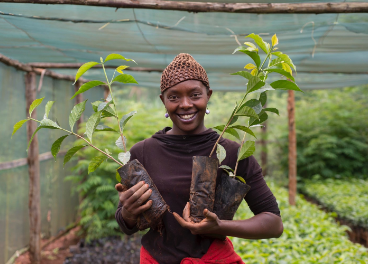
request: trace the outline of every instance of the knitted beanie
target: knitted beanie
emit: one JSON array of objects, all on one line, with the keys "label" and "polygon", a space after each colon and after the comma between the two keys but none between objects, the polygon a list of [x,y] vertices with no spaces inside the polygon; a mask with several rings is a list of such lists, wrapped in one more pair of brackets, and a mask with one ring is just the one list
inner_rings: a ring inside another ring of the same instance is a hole
[{"label": "knitted beanie", "polygon": [[176,85],[181,82],[188,80],[196,80],[200,81],[209,89],[209,83],[208,78],[206,72],[202,66],[189,54],[185,53],[181,53],[174,58],[174,59],[164,70],[161,77],[161,83],[160,88],[162,93],[167,89]]}]

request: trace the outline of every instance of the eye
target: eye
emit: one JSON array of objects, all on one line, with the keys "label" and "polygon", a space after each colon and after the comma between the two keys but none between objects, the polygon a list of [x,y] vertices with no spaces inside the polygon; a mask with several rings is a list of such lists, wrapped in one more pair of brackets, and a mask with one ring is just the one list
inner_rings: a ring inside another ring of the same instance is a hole
[{"label": "eye", "polygon": [[178,97],[175,95],[171,95],[167,98],[170,100],[176,100]]},{"label": "eye", "polygon": [[201,95],[201,93],[197,93],[199,92],[195,93],[191,96],[194,98],[199,98]]}]

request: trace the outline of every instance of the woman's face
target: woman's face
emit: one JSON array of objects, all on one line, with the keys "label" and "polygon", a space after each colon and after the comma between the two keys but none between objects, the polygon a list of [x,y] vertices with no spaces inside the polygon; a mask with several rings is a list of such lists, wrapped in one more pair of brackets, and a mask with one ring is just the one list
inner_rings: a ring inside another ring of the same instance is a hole
[{"label": "woman's face", "polygon": [[204,123],[204,117],[206,110],[207,104],[212,93],[212,89],[207,89],[201,81],[193,80],[187,80],[176,85],[166,90],[160,97],[173,123],[173,129],[168,132],[169,134],[184,135],[201,133],[206,130]]}]

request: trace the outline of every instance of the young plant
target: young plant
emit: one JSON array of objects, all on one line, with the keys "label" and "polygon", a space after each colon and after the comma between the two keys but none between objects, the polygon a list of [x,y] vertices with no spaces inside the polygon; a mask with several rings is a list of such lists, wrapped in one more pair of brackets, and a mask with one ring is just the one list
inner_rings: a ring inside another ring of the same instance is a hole
[{"label": "young plant", "polygon": [[[125,83],[134,83],[138,84],[136,80],[131,75],[122,73],[128,66],[124,65],[117,67],[111,79],[108,78],[104,67],[105,63],[111,60],[135,61],[126,58],[118,54],[109,54],[104,61],[101,57],[99,62],[88,62],[82,65],[76,73],[75,82],[85,73],[91,68],[97,65],[101,65],[106,78],[106,82],[96,80],[84,83],[72,97],[72,99],[79,94],[83,93],[94,87],[102,85],[107,85],[109,89],[110,93],[104,102],[100,101],[93,102],[92,106],[95,113],[91,115],[87,121],[85,136],[82,136],[73,131],[74,125],[81,117],[85,109],[87,100],[75,105],[72,110],[69,116],[69,122],[70,130],[61,127],[59,123],[48,118],[48,116],[54,101],[48,101],[45,107],[45,113],[42,120],[37,120],[31,117],[33,110],[41,104],[44,98],[40,98],[33,101],[29,109],[29,117],[16,123],[14,127],[12,135],[28,121],[34,121],[39,123],[39,125],[33,134],[28,144],[27,151],[35,135],[39,130],[44,128],[53,129],[58,129],[63,131],[67,134],[59,138],[51,145],[51,152],[55,159],[65,138],[72,135],[83,140],[84,144],[78,145],[68,150],[64,158],[64,165],[71,159],[76,152],[87,146],[94,148],[102,154],[93,158],[89,164],[88,169],[88,174],[94,171],[108,158],[112,160],[121,166],[125,165],[130,159],[130,153],[126,148],[126,139],[123,134],[124,128],[129,120],[137,111],[130,112],[119,119],[117,112],[111,85],[116,82]],[[111,131],[119,134],[115,144],[124,152],[118,153],[118,160],[112,156],[108,149],[102,150],[91,143],[93,134],[99,131]],[[116,119],[119,128],[119,132],[113,129],[100,123],[102,119],[109,117]],[[120,181],[120,177],[117,172],[117,180]],[[115,77],[116,72],[120,73]]]},{"label": "young plant", "polygon": [[[215,129],[222,131],[209,156],[210,158],[217,146],[217,155],[220,164],[226,156],[226,150],[218,143],[225,132],[234,136],[240,140],[239,131],[243,131],[244,135],[238,152],[238,156],[235,169],[234,170],[228,166],[224,165],[220,166],[228,173],[230,177],[234,177],[239,180],[245,183],[244,179],[240,176],[236,176],[239,161],[240,161],[254,154],[255,148],[255,141],[245,139],[246,133],[256,138],[251,128],[259,126],[269,118],[267,112],[279,114],[279,111],[275,108],[266,108],[267,94],[265,92],[278,89],[283,90],[290,90],[301,91],[297,85],[292,74],[292,69],[296,72],[296,68],[289,56],[277,50],[278,40],[276,33],[271,40],[271,44],[266,42],[258,35],[252,33],[244,38],[250,38],[254,40],[255,44],[248,42],[243,43],[248,47],[242,46],[238,47],[233,53],[239,51],[249,56],[255,63],[249,63],[243,67],[251,72],[241,71],[231,74],[241,76],[248,80],[246,91],[239,104],[236,103],[230,117],[225,125],[216,126]],[[267,80],[270,73],[276,73],[285,77],[288,80],[280,79],[268,84]],[[234,125],[242,115],[249,118],[247,125]],[[247,96],[254,93],[260,93],[259,98],[246,101]],[[266,54],[265,58],[262,62],[259,54],[259,48]]]}]

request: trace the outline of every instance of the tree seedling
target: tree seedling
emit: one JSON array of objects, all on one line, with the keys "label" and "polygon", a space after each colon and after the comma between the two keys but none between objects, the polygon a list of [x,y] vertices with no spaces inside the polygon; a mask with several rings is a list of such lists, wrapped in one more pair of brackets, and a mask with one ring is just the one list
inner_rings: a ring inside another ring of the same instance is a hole
[{"label": "tree seedling", "polygon": [[[119,54],[109,54],[104,61],[101,57],[99,62],[88,62],[82,65],[76,73],[75,82],[85,73],[91,68],[97,65],[101,65],[106,78],[106,82],[95,80],[84,83],[72,97],[72,99],[79,94],[83,93],[94,87],[102,85],[107,85],[109,89],[110,93],[106,100],[93,102],[92,105],[94,112],[87,121],[85,134],[82,136],[73,131],[74,125],[81,117],[85,109],[87,100],[77,104],[73,108],[69,116],[69,122],[70,130],[62,128],[58,122],[51,120],[48,116],[55,101],[49,101],[46,103],[44,116],[42,120],[37,120],[31,117],[32,113],[43,101],[44,97],[34,100],[30,106],[29,111],[29,117],[16,123],[13,130],[12,137],[21,126],[28,121],[34,121],[39,123],[39,125],[33,134],[28,144],[27,151],[35,135],[39,130],[45,128],[63,130],[66,134],[55,141],[51,147],[51,152],[55,159],[60,149],[62,143],[69,135],[73,135],[84,141],[84,144],[75,146],[68,150],[64,158],[64,165],[73,157],[76,152],[85,147],[89,146],[97,150],[102,154],[93,158],[90,162],[88,168],[88,174],[94,171],[108,158],[112,160],[121,166],[125,165],[130,159],[130,153],[126,148],[126,137],[122,134],[127,123],[136,111],[131,112],[119,118],[117,111],[111,85],[116,82],[127,84],[132,83],[138,84],[134,77],[122,71],[129,66],[123,65],[116,68],[110,81],[108,77],[104,66],[107,61],[114,60],[134,61],[126,58]],[[113,131],[119,135],[115,143],[123,152],[118,154],[118,159],[115,159],[107,149],[102,150],[92,144],[92,138],[94,133],[100,131]],[[103,119],[108,117],[115,118],[119,127],[119,131],[98,123]],[[116,173],[117,180],[120,182],[120,175]],[[116,72],[119,75],[115,76]]]},{"label": "tree seedling", "polygon": [[[251,42],[245,42],[245,46],[241,46],[235,49],[233,53],[238,52],[242,52],[251,58],[254,63],[248,63],[244,68],[249,71],[241,71],[231,74],[240,76],[248,80],[246,91],[239,104],[236,103],[227,123],[223,125],[216,126],[215,129],[222,131],[209,156],[210,158],[216,148],[217,155],[220,165],[226,156],[226,152],[219,142],[225,132],[234,136],[240,140],[239,131],[245,132],[244,133],[238,153],[236,165],[234,170],[228,166],[224,165],[219,167],[224,169],[229,175],[245,183],[244,179],[240,176],[236,176],[238,164],[240,161],[252,155],[255,151],[255,141],[245,139],[246,133],[256,138],[252,128],[262,126],[261,124],[268,119],[268,112],[279,114],[278,109],[265,107],[267,100],[267,91],[278,90],[288,90],[301,91],[292,75],[292,70],[296,71],[296,67],[288,55],[276,50],[279,42],[275,33],[271,40],[271,44],[266,42],[258,35],[252,33],[244,38],[250,38],[254,40],[255,44]],[[280,76],[286,77],[287,80],[281,78],[268,84],[267,80],[270,73],[276,73]],[[248,117],[248,125],[235,125],[240,117]],[[254,93],[260,93],[259,98],[246,101],[247,96]],[[262,62],[259,53],[260,48],[265,54],[265,58]]]}]

